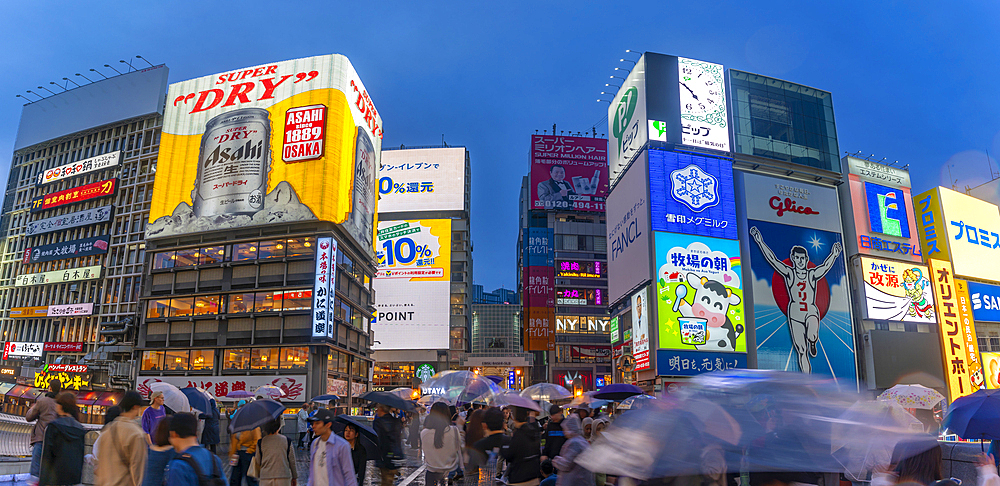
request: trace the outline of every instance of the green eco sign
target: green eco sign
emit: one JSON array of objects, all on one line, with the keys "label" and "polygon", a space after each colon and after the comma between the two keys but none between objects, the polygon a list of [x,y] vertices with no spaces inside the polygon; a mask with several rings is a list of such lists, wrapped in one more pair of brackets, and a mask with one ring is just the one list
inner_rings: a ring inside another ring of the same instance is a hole
[{"label": "green eco sign", "polygon": [[618,152],[619,158],[622,154],[623,136],[630,125],[637,105],[638,92],[636,87],[631,87],[621,97],[615,112],[615,116],[613,124],[613,134],[618,142]]}]

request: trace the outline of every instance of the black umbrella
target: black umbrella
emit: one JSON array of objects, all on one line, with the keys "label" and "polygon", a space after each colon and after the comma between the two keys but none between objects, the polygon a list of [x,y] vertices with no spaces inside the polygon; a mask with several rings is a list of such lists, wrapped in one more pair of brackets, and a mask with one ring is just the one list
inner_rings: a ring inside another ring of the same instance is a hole
[{"label": "black umbrella", "polygon": [[360,399],[369,401],[405,411],[412,411],[416,409],[412,401],[406,400],[389,392],[371,391],[359,397]]},{"label": "black umbrella", "polygon": [[374,459],[379,456],[378,441],[378,435],[373,429],[356,421],[347,415],[342,414],[335,417],[334,430],[338,435],[343,436],[343,432],[347,425],[353,426],[359,433],[359,441],[366,451],[368,458]]},{"label": "black umbrella", "polygon": [[269,399],[261,399],[249,403],[239,408],[233,416],[229,426],[229,431],[233,434],[244,431],[252,430],[280,417],[286,407],[276,401]]},{"label": "black umbrella", "polygon": [[611,384],[607,385],[592,395],[594,398],[615,401],[625,400],[630,397],[643,394],[643,390],[636,386],[628,384],[622,384]]}]

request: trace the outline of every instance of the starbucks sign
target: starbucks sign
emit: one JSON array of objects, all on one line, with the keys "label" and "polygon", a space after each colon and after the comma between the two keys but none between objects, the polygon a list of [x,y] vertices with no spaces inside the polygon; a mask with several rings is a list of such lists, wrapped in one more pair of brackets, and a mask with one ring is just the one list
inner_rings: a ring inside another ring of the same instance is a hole
[{"label": "starbucks sign", "polygon": [[418,366],[415,373],[416,378],[420,379],[422,382],[426,382],[435,374],[435,370],[433,366],[425,363]]}]

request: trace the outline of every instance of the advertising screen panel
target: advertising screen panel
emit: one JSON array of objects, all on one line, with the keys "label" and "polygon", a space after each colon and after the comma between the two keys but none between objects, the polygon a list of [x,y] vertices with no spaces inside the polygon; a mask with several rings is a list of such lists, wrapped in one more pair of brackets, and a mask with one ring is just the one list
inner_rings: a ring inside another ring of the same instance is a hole
[{"label": "advertising screen panel", "polygon": [[604,139],[579,137],[532,135],[531,142],[531,173],[532,209],[584,211],[604,211],[606,198],[609,190],[607,153],[608,141]]},{"label": "advertising screen panel", "polygon": [[657,274],[658,348],[690,351],[735,352],[746,352],[744,305],[739,241],[655,232]]},{"label": "advertising screen panel", "polygon": [[658,150],[649,150],[649,176],[652,230],[731,239],[738,239],[732,165],[730,160]]},{"label": "advertising screen panel", "polygon": [[460,211],[465,209],[466,165],[466,149],[461,147],[388,150],[382,151],[381,168],[378,172],[379,208],[380,213],[415,211]]},{"label": "advertising screen panel", "polygon": [[376,317],[371,326],[375,334],[373,349],[383,350],[402,349],[447,349],[449,340],[451,259],[451,220],[416,220],[412,221],[379,221],[376,248],[378,271],[373,285],[378,297],[375,305]]},{"label": "advertising screen panel", "polygon": [[981,358],[982,364],[984,368],[985,384],[988,389],[1000,389],[1000,352],[981,352]]},{"label": "advertising screen panel", "polygon": [[40,246],[29,248],[25,250],[25,254],[24,263],[37,263],[79,257],[103,254],[107,253],[109,247],[110,235],[96,236],[98,237],[87,238]]},{"label": "advertising screen panel", "polygon": [[646,83],[645,79],[646,67],[646,56],[644,55],[638,61],[624,81],[609,106],[608,111],[608,163],[610,171],[610,181],[614,182],[621,176],[630,160],[635,157],[647,142]]},{"label": "advertising screen panel", "polygon": [[542,266],[540,267],[525,267],[522,273],[523,280],[522,284],[523,292],[526,298],[525,305],[529,307],[555,307],[555,280],[553,267],[549,266]]},{"label": "advertising screen panel", "polygon": [[536,228],[532,227],[523,229],[522,239],[524,246],[524,253],[522,257],[526,266],[534,267],[537,266],[553,266],[554,250],[554,232],[552,228]]},{"label": "advertising screen panel", "polygon": [[527,351],[544,351],[554,349],[555,339],[555,309],[552,307],[528,307],[527,340]]},{"label": "advertising screen panel", "polygon": [[52,284],[102,278],[103,266],[89,266],[87,267],[82,267],[31,274],[26,274],[18,275],[15,279],[15,287]]},{"label": "advertising screen panel", "polygon": [[319,237],[317,241],[316,263],[315,267],[314,286],[312,294],[312,308],[313,314],[312,337],[333,337],[334,317],[331,313],[331,303],[332,297],[331,292],[335,287],[335,264],[337,257],[336,240],[330,237]]},{"label": "advertising screen panel", "polygon": [[729,133],[724,72],[724,67],[718,64],[678,57],[678,76],[683,144],[720,151],[729,151]]},{"label": "advertising screen panel", "polygon": [[965,343],[963,313],[960,308],[958,292],[956,286],[956,279],[948,262],[936,259],[929,259],[928,264],[932,277],[940,325],[939,334],[942,345],[942,354],[945,378],[947,383],[950,401],[973,393],[985,383],[980,373],[978,383],[970,379],[971,362]]},{"label": "advertising screen panel", "polygon": [[613,192],[607,198],[607,235],[609,286],[609,303],[616,302],[624,297],[632,289],[651,278],[651,266],[649,261],[650,229],[650,205],[647,200],[647,157],[641,154],[626,174],[620,179]]},{"label": "advertising screen panel", "polygon": [[972,305],[967,281],[960,279],[955,279],[955,286],[958,305],[958,311],[961,335],[968,358],[965,370],[969,380],[975,388],[980,389],[984,386],[983,368],[980,360],[977,337],[972,312]]},{"label": "advertising screen panel", "polygon": [[28,222],[25,228],[25,232],[26,236],[32,236],[60,230],[67,229],[110,221],[113,213],[113,205],[108,205],[95,208],[52,217],[30,222]]},{"label": "advertising screen panel", "polygon": [[108,168],[116,167],[120,164],[121,152],[119,151],[109,153],[100,155],[42,171],[38,175],[36,186],[41,186],[46,184],[100,170]]},{"label": "advertising screen panel", "polygon": [[659,349],[657,353],[657,374],[664,376],[693,376],[704,373],[734,369],[747,369],[747,355],[743,353],[719,353],[700,351],[688,351]]},{"label": "advertising screen panel", "polygon": [[943,187],[938,187],[914,197],[914,206],[920,228],[919,232],[924,258],[950,259],[956,275],[1000,282],[1000,211],[995,205]]},{"label": "advertising screen panel", "polygon": [[94,303],[82,303],[80,304],[74,304],[52,305],[48,306],[47,314],[50,317],[88,316],[93,314]]},{"label": "advertising screen panel", "polygon": [[586,278],[600,278],[604,271],[601,261],[589,261],[567,260],[565,261],[556,261],[556,273],[559,277]]},{"label": "advertising screen panel", "polygon": [[841,161],[843,172],[848,176],[848,190],[840,192],[842,200],[850,202],[845,207],[853,208],[853,214],[846,214],[845,235],[849,252],[911,261],[917,263],[922,261],[910,188],[910,179],[908,171],[883,164],[845,156]]},{"label": "advertising screen panel", "polygon": [[934,308],[933,289],[930,281],[927,267],[923,266],[865,257],[860,260],[862,275],[864,279],[865,315],[868,319],[928,323],[937,323],[937,318]]},{"label": "advertising screen panel", "polygon": [[996,322],[1000,323],[1000,286],[969,281],[968,284],[972,306],[972,313],[976,322]]},{"label": "advertising screen panel", "polygon": [[[327,55],[267,64],[203,77],[170,85],[165,109],[156,180],[154,184],[147,239],[222,229],[320,219],[340,224],[355,210],[371,213],[357,216],[368,222],[375,210],[374,170],[379,164],[382,130],[381,119],[371,99],[350,62],[343,55]],[[356,192],[358,174],[367,187]]]},{"label": "advertising screen panel", "polygon": [[10,308],[9,317],[14,318],[26,318],[47,317],[49,306],[33,306],[29,307],[20,307]]},{"label": "advertising screen panel", "polygon": [[650,342],[648,316],[648,287],[644,287],[636,293],[632,295],[631,300],[632,318],[634,335],[633,352],[636,362],[635,371],[640,371],[649,369],[651,365],[650,360]]},{"label": "advertising screen panel", "polygon": [[275,386],[284,391],[288,400],[302,401],[306,398],[305,389],[308,375],[255,376],[244,376],[235,375],[231,376],[161,376],[157,377],[141,376],[137,378],[136,390],[147,397],[151,391],[150,385],[157,382],[171,383],[179,388],[195,387],[207,390],[216,396],[225,396],[232,391],[242,390],[252,393],[260,386]]},{"label": "advertising screen panel", "polygon": [[33,199],[31,206],[31,212],[36,213],[62,206],[99,198],[114,196],[117,185],[117,179],[108,179],[89,184],[44,195]]},{"label": "advertising screen panel", "polygon": [[44,343],[38,342],[5,342],[4,346],[3,359],[7,359],[10,357],[42,357]]}]

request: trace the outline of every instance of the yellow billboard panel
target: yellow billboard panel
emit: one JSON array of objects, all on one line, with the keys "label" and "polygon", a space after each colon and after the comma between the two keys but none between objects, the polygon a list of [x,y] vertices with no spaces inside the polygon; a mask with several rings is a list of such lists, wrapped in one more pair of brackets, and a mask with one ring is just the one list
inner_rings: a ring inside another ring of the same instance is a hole
[{"label": "yellow billboard panel", "polygon": [[21,318],[44,317],[48,317],[48,306],[33,306],[31,307],[16,307],[10,309],[9,317],[14,318]]},{"label": "yellow billboard panel", "polygon": [[985,380],[987,388],[992,389],[1000,389],[1000,352],[981,352],[981,361],[984,368]]},{"label": "yellow billboard panel", "polygon": [[362,247],[370,247],[376,201],[374,174],[378,166],[382,132],[381,119],[351,63],[342,55],[328,55],[256,66],[172,84],[169,89],[146,238],[155,238],[214,230],[319,219],[345,225]]},{"label": "yellow billboard panel", "polygon": [[938,187],[914,197],[914,205],[922,249],[925,258],[934,258],[951,261],[956,275],[994,281],[1000,280],[1000,209],[995,205],[943,187]]},{"label": "yellow billboard panel", "polygon": [[942,344],[943,370],[948,389],[950,401],[973,393],[979,389],[969,379],[969,359],[963,327],[956,281],[949,262],[931,258],[928,262],[935,295],[940,328],[939,333]]},{"label": "yellow billboard panel", "polygon": [[950,255],[944,220],[941,209],[938,187],[912,197],[919,239],[922,253],[925,259],[937,259],[950,261]]}]

